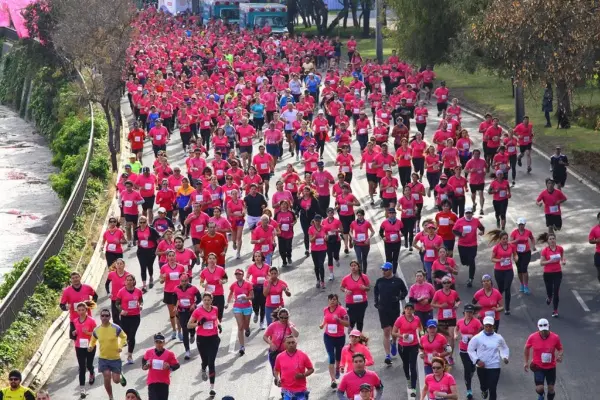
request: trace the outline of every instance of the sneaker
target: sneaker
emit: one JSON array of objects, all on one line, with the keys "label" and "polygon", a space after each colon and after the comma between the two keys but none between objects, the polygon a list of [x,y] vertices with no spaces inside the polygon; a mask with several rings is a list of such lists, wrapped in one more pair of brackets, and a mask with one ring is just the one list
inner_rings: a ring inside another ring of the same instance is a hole
[{"label": "sneaker", "polygon": [[530,290],[528,286],[524,286],[524,294],[529,295],[531,294]]},{"label": "sneaker", "polygon": [[500,229],[500,220],[498,219],[496,219],[496,225],[497,229]]},{"label": "sneaker", "polygon": [[519,292],[524,293],[524,289],[525,287],[522,283],[520,286]]},{"label": "sneaker", "polygon": [[324,281],[320,282],[320,286],[322,290],[325,290],[326,288],[326,286],[324,282],[322,282]]},{"label": "sneaker", "polygon": [[256,323],[258,322],[258,316],[259,318],[258,314],[255,313],[255,314],[253,318],[253,322]]},{"label": "sneaker", "polygon": [[473,279],[471,279],[469,278],[466,284],[466,285],[468,288],[472,288],[473,284]]},{"label": "sneaker", "polygon": [[208,375],[205,368],[204,370],[203,368],[202,373],[202,379],[203,381],[207,381],[208,379]]},{"label": "sneaker", "polygon": [[316,282],[316,287],[317,289],[321,287],[319,286],[321,286],[319,281]]},{"label": "sneaker", "polygon": [[483,216],[484,214],[484,212],[482,208],[480,211],[480,216]]},{"label": "sneaker", "polygon": [[177,337],[177,332],[173,331],[171,335],[171,340],[175,340]]},{"label": "sneaker", "polygon": [[182,332],[178,332],[178,337],[179,341],[183,342],[183,334]]},{"label": "sneaker", "polygon": [[332,273],[330,273],[329,280],[330,282],[334,280],[334,274]]},{"label": "sneaker", "polygon": [[261,320],[260,326],[260,330],[265,330],[266,328],[266,324],[264,320],[262,322]]},{"label": "sneaker", "polygon": [[216,396],[216,391],[213,389],[211,389],[209,393],[210,396],[212,397]]},{"label": "sneaker", "polygon": [[151,276],[149,282],[148,286],[151,290],[154,286],[153,278]]},{"label": "sneaker", "polygon": [[552,298],[551,297],[547,297],[546,300],[546,304],[549,305],[551,304],[552,300]]},{"label": "sneaker", "polygon": [[391,354],[392,356],[396,356],[398,352],[397,345],[397,344],[396,340],[392,339],[391,342]]},{"label": "sneaker", "polygon": [[143,295],[144,294],[147,293],[147,289],[146,285],[144,285],[141,290],[142,290]]},{"label": "sneaker", "polygon": [[95,382],[95,374],[91,372],[90,371],[88,382],[89,385],[93,385]]},{"label": "sneaker", "polygon": [[245,355],[245,347],[243,346],[241,346],[238,352],[239,356],[241,356]]},{"label": "sneaker", "polygon": [[545,395],[543,394],[538,394],[538,400],[543,400],[545,399]]},{"label": "sneaker", "polygon": [[511,311],[509,310],[505,310],[504,314],[508,316],[511,315]]},{"label": "sneaker", "polygon": [[288,264],[292,264],[292,262],[293,262],[291,257],[292,256],[288,257]]},{"label": "sneaker", "polygon": [[337,388],[337,383],[334,379],[329,386],[333,389]]},{"label": "sneaker", "polygon": [[232,244],[233,250],[236,250],[237,248],[236,249],[237,243],[234,241]]},{"label": "sneaker", "polygon": [[190,352],[191,351],[186,351],[184,356],[184,360],[190,360],[191,357]]},{"label": "sneaker", "polygon": [[482,390],[481,395],[483,399],[487,399],[488,395],[488,391],[486,390]]},{"label": "sneaker", "polygon": [[335,372],[335,378],[338,379],[340,378],[340,371],[338,368]]},{"label": "sneaker", "polygon": [[467,390],[467,396],[466,396],[468,400],[472,400],[473,398],[472,390]]},{"label": "sneaker", "polygon": [[448,363],[451,367],[452,366],[456,363],[455,362],[452,356],[449,356],[448,359]]},{"label": "sneaker", "polygon": [[410,397],[412,398],[416,398],[416,389],[411,388],[410,391]]},{"label": "sneaker", "polygon": [[236,259],[240,259],[241,257],[239,248],[236,254]]},{"label": "sneaker", "polygon": [[390,355],[387,355],[384,362],[385,362],[386,365],[392,365],[392,360]]},{"label": "sneaker", "polygon": [[286,268],[287,266],[287,262],[284,260],[282,264],[282,268]]},{"label": "sneaker", "polygon": [[124,375],[122,374],[121,373],[120,379],[120,383],[122,387],[128,386],[127,385],[127,381]]},{"label": "sneaker", "polygon": [[134,362],[131,356],[130,355],[127,359],[126,364],[129,365],[133,365],[134,363]]},{"label": "sneaker", "polygon": [[85,388],[83,387],[81,388],[80,389],[80,399],[85,399],[87,397],[87,393]]},{"label": "sneaker", "polygon": [[133,245],[134,244],[130,241],[129,243],[128,241],[127,247],[128,249],[132,247]]},{"label": "sneaker", "polygon": [[477,209],[477,203],[474,203],[472,207],[473,207],[473,213],[475,213]]},{"label": "sneaker", "polygon": [[305,250],[305,256],[308,257],[309,255],[309,251],[307,250]]},{"label": "sneaker", "polygon": [[[349,249],[347,248],[345,248],[344,251],[345,254],[349,254]],[[339,260],[338,261],[339,263]]]},{"label": "sneaker", "polygon": [[339,260],[335,260],[335,265],[338,269],[340,266],[340,261]]},{"label": "sneaker", "polygon": [[250,329],[246,329],[245,332],[245,337],[249,337],[251,333],[251,330]]},{"label": "sneaker", "polygon": [[533,168],[529,167],[528,166],[527,171],[528,174],[531,173],[532,169]]},{"label": "sneaker", "polygon": [[517,161],[518,166],[521,167],[522,167],[522,161],[521,156],[518,156]]},{"label": "sneaker", "polygon": [[376,205],[375,204],[374,200],[372,199],[371,198],[370,205],[372,206]]},{"label": "sneaker", "polygon": [[408,249],[409,252],[413,252],[413,247],[409,247],[409,251]]},{"label": "sneaker", "polygon": [[552,314],[552,318],[558,318],[559,316],[559,314],[557,310],[554,310]]},{"label": "sneaker", "polygon": [[514,187],[516,183],[515,182],[513,179],[512,183],[512,187]]}]

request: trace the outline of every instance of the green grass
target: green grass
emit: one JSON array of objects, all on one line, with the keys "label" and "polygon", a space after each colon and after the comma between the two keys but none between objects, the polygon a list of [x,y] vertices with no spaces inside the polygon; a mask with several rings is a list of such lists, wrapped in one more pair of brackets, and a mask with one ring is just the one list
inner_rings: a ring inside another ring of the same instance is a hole
[{"label": "green grass", "polygon": [[[481,71],[471,74],[457,69],[450,65],[439,65],[434,68],[439,80],[445,80],[452,93],[465,103],[481,112],[489,112],[500,118],[501,122],[513,127],[515,121],[514,108],[514,100],[512,96],[512,88],[510,80],[500,78],[489,71]],[[569,130],[556,129],[556,120],[551,121],[555,126],[551,128],[544,128],[545,120],[541,107],[543,87],[539,87],[529,87],[525,88],[526,104],[526,112],[534,126],[535,131],[543,145],[550,146],[558,144],[562,145],[567,151],[572,150],[600,151],[600,132],[578,126],[572,122]],[[587,106],[600,106],[600,91],[592,88],[585,88],[574,93],[573,100],[573,109],[580,105]]]}]

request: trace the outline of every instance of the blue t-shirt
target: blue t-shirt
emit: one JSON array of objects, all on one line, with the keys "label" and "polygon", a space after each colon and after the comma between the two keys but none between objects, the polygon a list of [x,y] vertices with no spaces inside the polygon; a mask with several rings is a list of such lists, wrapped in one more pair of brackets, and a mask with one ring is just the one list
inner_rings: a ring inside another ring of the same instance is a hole
[{"label": "blue t-shirt", "polygon": [[251,110],[253,113],[253,117],[256,118],[264,118],[264,114],[265,108],[264,104],[254,104],[251,106]]}]

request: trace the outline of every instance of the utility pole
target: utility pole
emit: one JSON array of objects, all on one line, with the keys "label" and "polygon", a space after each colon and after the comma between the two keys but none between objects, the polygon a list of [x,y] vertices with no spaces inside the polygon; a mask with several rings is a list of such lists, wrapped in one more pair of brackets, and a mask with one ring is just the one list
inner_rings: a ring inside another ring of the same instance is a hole
[{"label": "utility pole", "polygon": [[376,8],[375,6],[376,16],[376,55],[378,64],[383,64],[383,49],[382,26],[381,21],[382,11],[382,0],[375,0]]}]

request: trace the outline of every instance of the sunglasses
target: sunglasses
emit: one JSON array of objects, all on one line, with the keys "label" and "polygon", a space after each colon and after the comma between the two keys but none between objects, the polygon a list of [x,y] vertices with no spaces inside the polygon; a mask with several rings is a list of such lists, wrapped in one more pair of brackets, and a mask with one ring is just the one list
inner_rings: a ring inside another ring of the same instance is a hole
[{"label": "sunglasses", "polygon": [[142,225],[140,224],[145,224],[148,222],[144,221],[140,221],[139,224]]},{"label": "sunglasses", "polygon": [[546,324],[539,324],[538,327],[547,327],[550,325]]},{"label": "sunglasses", "polygon": [[441,284],[446,285],[450,285],[453,283],[449,282],[444,282]]},{"label": "sunglasses", "polygon": [[442,368],[443,367],[435,366],[437,367],[432,367],[432,370],[441,370]]},{"label": "sunglasses", "polygon": [[117,223],[117,221],[115,220],[109,220],[109,223]]},{"label": "sunglasses", "polygon": [[287,319],[290,317],[286,316],[280,316],[279,319]]},{"label": "sunglasses", "polygon": [[235,275],[240,275],[240,276],[244,274],[240,273],[235,273]]}]

